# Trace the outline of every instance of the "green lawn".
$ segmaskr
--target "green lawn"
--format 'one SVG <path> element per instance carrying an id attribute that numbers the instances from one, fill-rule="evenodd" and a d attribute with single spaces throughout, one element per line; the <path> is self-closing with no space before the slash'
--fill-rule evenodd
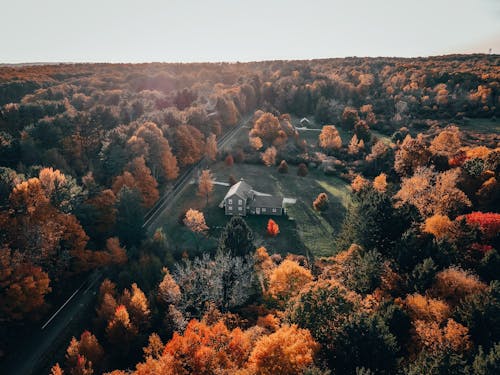
<path id="1" fill-rule="evenodd" d="M 334 251 L 332 244 L 335 234 L 339 229 L 349 201 L 349 193 L 346 183 L 336 177 L 326 176 L 320 171 L 314 169 L 304 179 L 296 175 L 297 167 L 291 166 L 288 174 L 279 174 L 275 167 L 268 168 L 261 165 L 245 164 L 236 164 L 230 169 L 220 162 L 213 165 L 211 169 L 217 181 L 226 182 L 231 174 L 237 179 L 243 178 L 258 191 L 280 194 L 285 197 L 297 199 L 297 203 L 288 207 L 289 216 L 273 217 L 280 227 L 280 234 L 276 237 L 270 237 L 266 235 L 267 216 L 247 216 L 245 219 L 253 231 L 256 239 L 256 245 L 266 247 L 271 252 L 305 254 L 309 251 L 318 256 L 331 255 Z M 196 196 L 197 185 L 189 185 L 169 211 L 159 221 L 171 245 L 178 251 L 187 251 L 191 253 L 201 250 L 214 249 L 221 231 L 229 219 L 218 206 L 227 191 L 228 187 L 215 184 L 213 194 L 207 207 L 203 198 Z M 200 209 L 205 215 L 206 221 L 210 229 L 207 238 L 196 237 L 178 222 L 179 216 L 189 208 Z M 330 204 L 327 211 L 321 214 L 312 209 L 312 202 L 320 192 L 325 192 L 329 195 Z"/>

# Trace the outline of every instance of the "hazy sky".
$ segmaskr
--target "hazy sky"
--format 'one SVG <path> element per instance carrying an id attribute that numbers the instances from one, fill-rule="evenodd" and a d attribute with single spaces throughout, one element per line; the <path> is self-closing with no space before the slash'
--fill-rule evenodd
<path id="1" fill-rule="evenodd" d="M 422 56 L 451 53 L 487 52 L 490 47 L 494 53 L 500 53 L 500 0 L 251 0 L 10 0 L 0 0 L 1 17 L 0 26 L 1 43 L 0 62 L 138 62 L 161 61 L 242 61 L 272 59 L 304 59 L 324 57 L 362 56 Z"/>

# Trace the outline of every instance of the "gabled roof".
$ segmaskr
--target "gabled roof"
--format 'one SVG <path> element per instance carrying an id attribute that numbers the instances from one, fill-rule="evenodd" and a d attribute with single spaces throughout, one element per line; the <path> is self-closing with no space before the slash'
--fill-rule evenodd
<path id="1" fill-rule="evenodd" d="M 224 200 L 234 195 L 238 195 L 240 197 L 244 199 L 249 199 L 247 198 L 251 197 L 252 188 L 249 184 L 242 180 L 232 186 L 226 194 L 224 198 Z"/>
<path id="2" fill-rule="evenodd" d="M 250 205 L 251 208 L 263 207 L 270 208 L 278 208 L 283 206 L 283 198 L 278 196 L 263 196 L 255 195 L 253 199 L 251 200 Z"/>

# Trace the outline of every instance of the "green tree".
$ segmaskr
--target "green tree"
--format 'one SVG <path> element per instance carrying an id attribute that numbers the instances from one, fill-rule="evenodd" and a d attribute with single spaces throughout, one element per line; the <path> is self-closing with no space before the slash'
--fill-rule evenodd
<path id="1" fill-rule="evenodd" d="M 399 350 L 395 336 L 391 334 L 387 326 L 380 317 L 376 315 L 354 314 L 349 317 L 346 323 L 334 338 L 332 345 L 334 349 L 329 360 L 331 368 L 340 373 L 346 374 L 355 372 L 356 367 L 364 367 L 381 374 L 391 374 L 395 372 L 397 361 L 397 354 Z"/>
<path id="2" fill-rule="evenodd" d="M 479 347 L 479 351 L 474 360 L 471 373 L 478 375 L 495 375 L 500 373 L 500 343 L 496 343 L 490 350 L 488 353 L 485 353 L 482 347 Z"/>
<path id="3" fill-rule="evenodd" d="M 116 225 L 118 235 L 124 245 L 128 248 L 139 245 L 145 235 L 145 232 L 143 227 L 144 221 L 144 209 L 141 203 L 142 201 L 142 197 L 139 191 L 124 186 L 120 191 L 118 195 L 117 206 L 117 218 Z"/>
<path id="4" fill-rule="evenodd" d="M 244 256 L 251 254 L 255 251 L 255 246 L 253 242 L 254 238 L 252 231 L 243 218 L 239 216 L 233 216 L 228 223 L 222 232 L 220 237 L 218 246 L 221 251 L 230 253 L 234 256 Z"/>

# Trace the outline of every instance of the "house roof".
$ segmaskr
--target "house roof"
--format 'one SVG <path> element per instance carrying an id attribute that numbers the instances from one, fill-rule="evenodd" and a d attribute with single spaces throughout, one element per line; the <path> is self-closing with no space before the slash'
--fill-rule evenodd
<path id="1" fill-rule="evenodd" d="M 253 199 L 251 200 L 250 205 L 251 208 L 261 207 L 272 208 L 282 207 L 283 203 L 283 198 L 278 196 L 263 196 L 255 195 Z"/>
<path id="2" fill-rule="evenodd" d="M 251 196 L 252 188 L 249 184 L 242 180 L 232 186 L 226 194 L 224 198 L 224 200 L 234 195 L 238 195 L 240 197 L 244 199 L 248 199 Z"/>
<path id="3" fill-rule="evenodd" d="M 310 121 L 306 118 L 305 117 L 300 120 L 301 123 L 304 122 L 310 123 Z"/>

